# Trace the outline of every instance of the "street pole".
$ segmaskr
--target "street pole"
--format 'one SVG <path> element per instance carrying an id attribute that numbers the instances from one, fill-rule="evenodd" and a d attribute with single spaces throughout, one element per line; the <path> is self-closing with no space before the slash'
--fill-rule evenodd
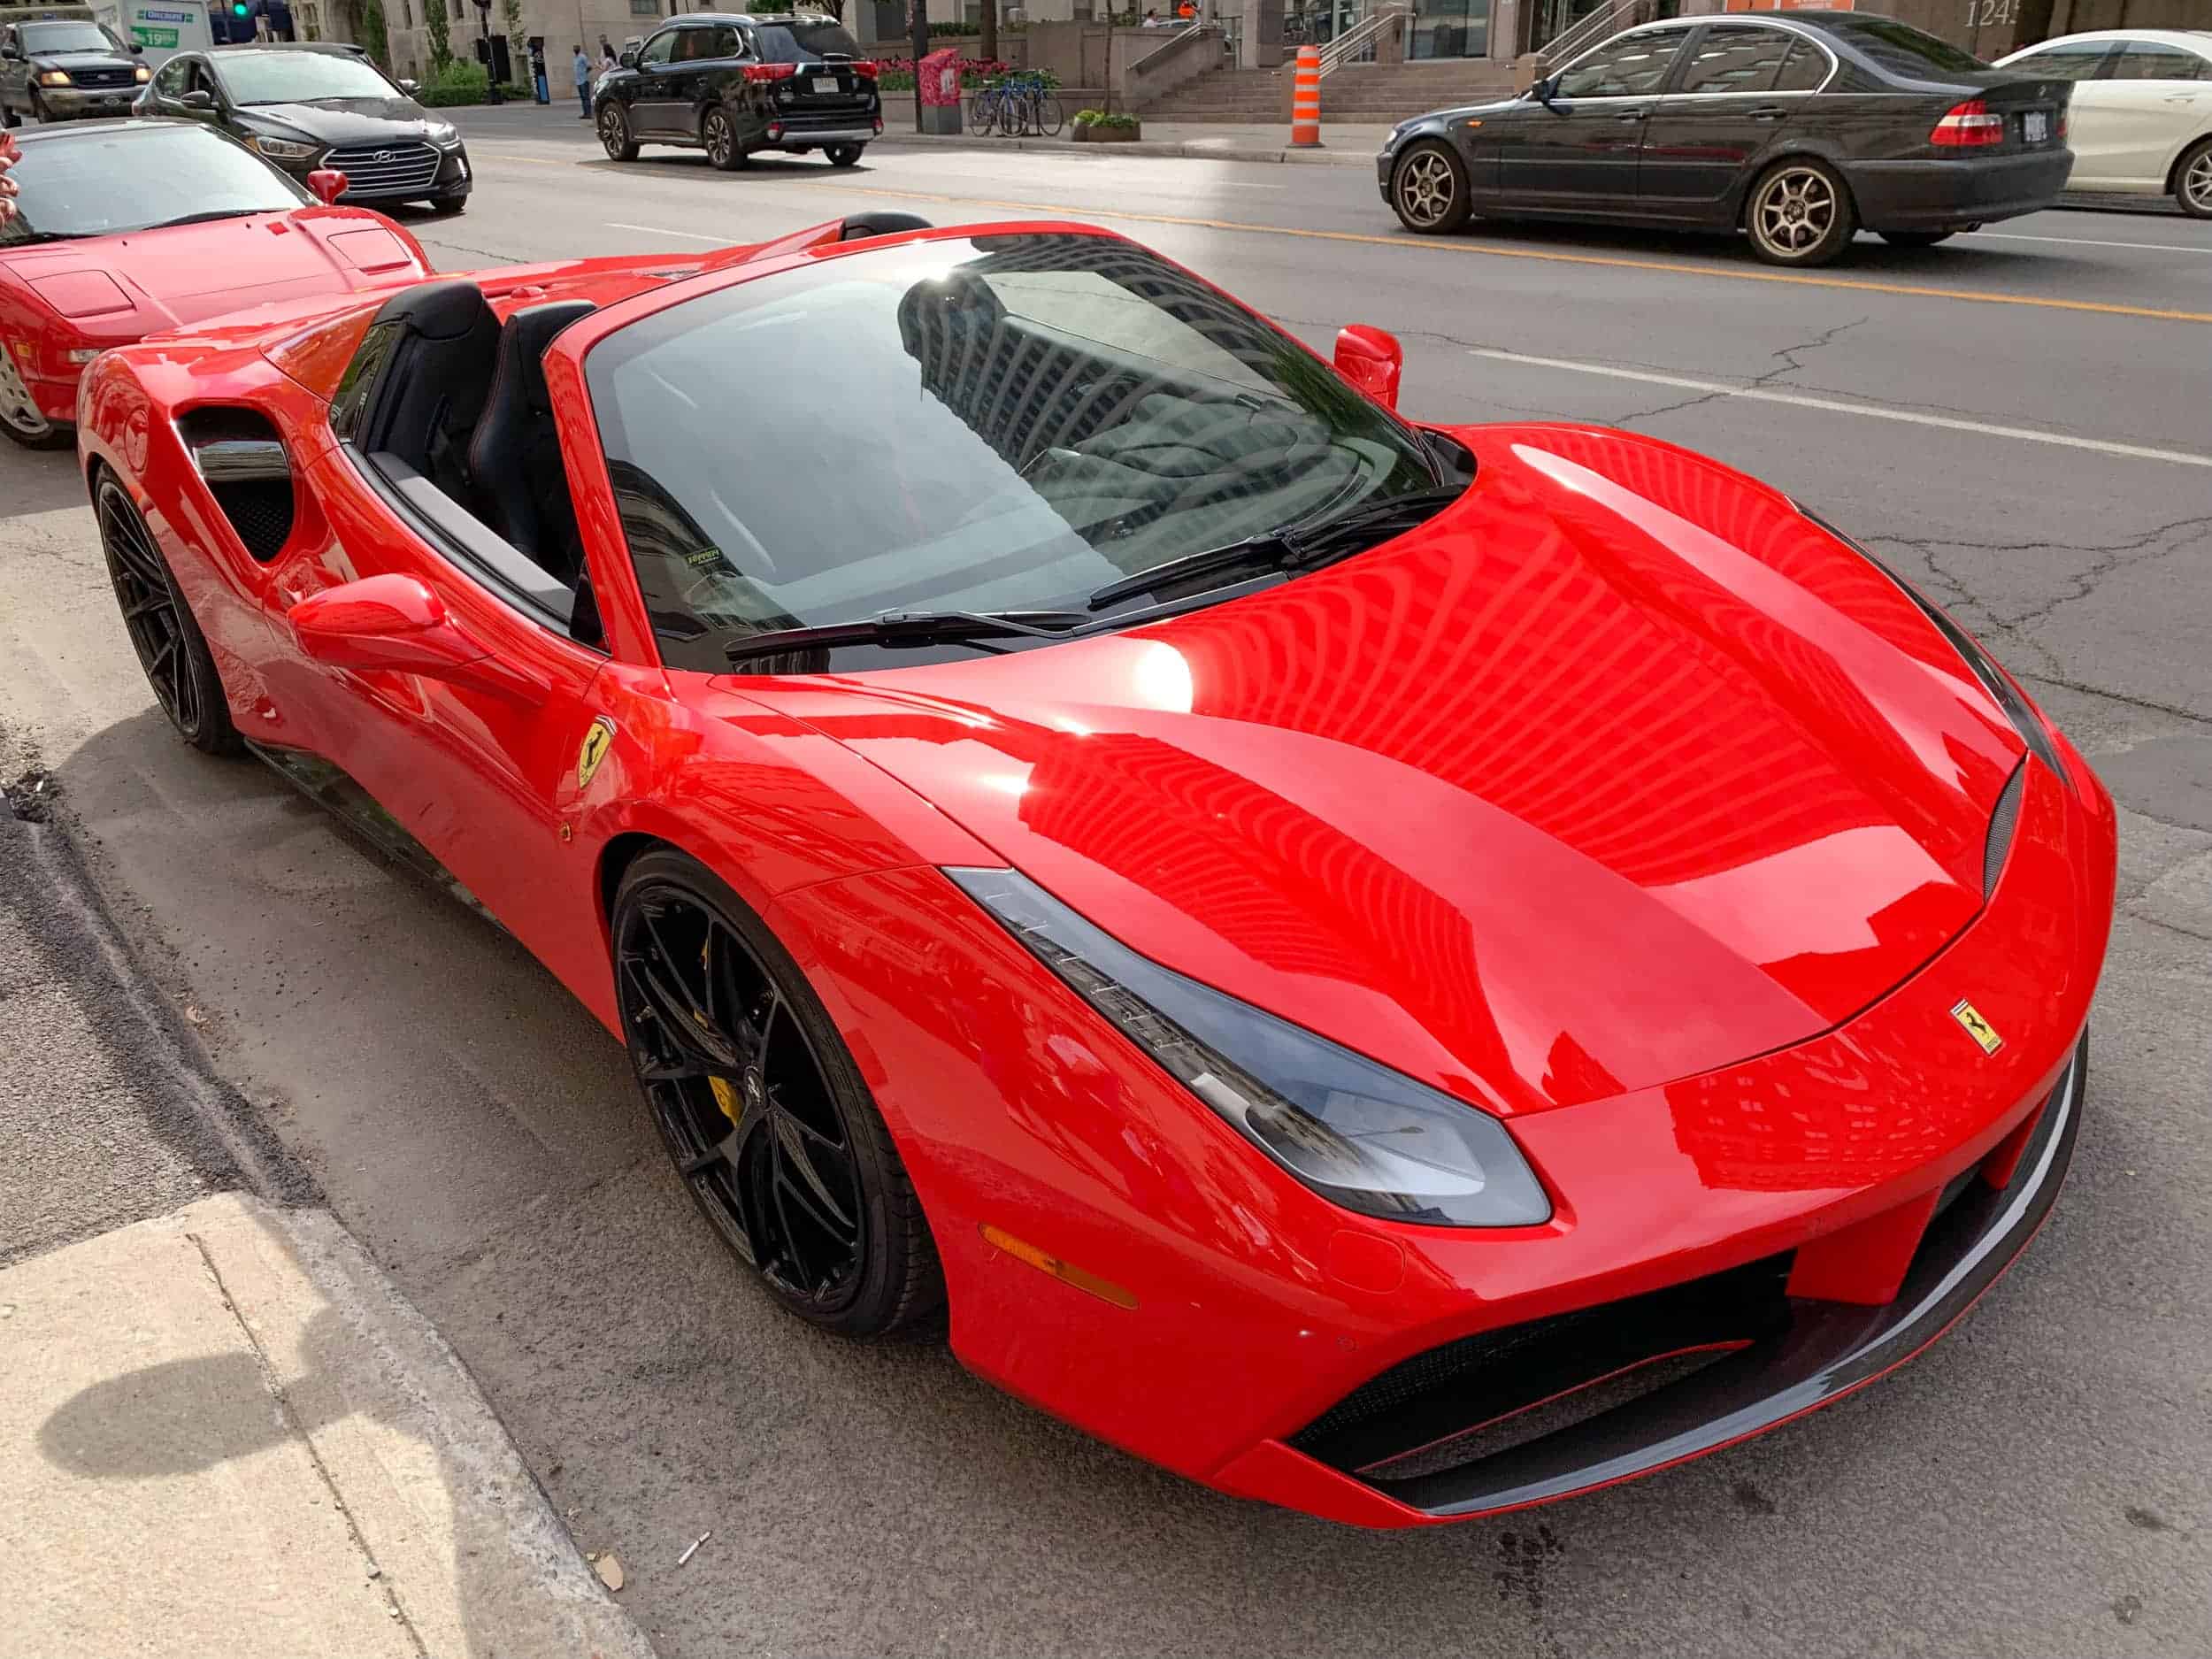
<path id="1" fill-rule="evenodd" d="M 910 0 L 911 47 L 914 66 L 914 94 L 915 129 L 918 134 L 924 130 L 922 89 L 922 60 L 928 52 L 928 21 L 926 14 L 926 0 Z"/>

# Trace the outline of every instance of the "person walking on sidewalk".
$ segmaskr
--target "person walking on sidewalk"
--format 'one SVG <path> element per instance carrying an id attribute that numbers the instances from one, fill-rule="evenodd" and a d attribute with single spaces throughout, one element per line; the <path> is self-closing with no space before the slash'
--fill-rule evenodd
<path id="1" fill-rule="evenodd" d="M 591 83 L 593 67 L 580 43 L 574 45 L 572 69 L 575 86 L 580 106 L 580 119 L 589 120 L 591 114 Z"/>

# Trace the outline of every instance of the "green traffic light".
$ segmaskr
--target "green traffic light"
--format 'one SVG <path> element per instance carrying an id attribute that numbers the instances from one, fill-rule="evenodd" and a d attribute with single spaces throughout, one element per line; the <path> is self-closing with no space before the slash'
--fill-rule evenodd
<path id="1" fill-rule="evenodd" d="M 248 16 L 250 12 L 250 6 L 246 0 L 234 0 L 232 8 L 234 17 L 244 18 Z"/>

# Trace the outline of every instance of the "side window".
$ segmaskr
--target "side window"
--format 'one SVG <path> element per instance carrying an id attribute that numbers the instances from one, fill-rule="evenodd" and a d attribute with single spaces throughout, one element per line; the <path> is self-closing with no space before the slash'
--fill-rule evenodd
<path id="1" fill-rule="evenodd" d="M 736 29 L 730 26 L 724 25 L 716 27 L 709 32 L 709 48 L 706 55 L 718 59 L 732 58 L 739 55 L 740 44 Z"/>
<path id="2" fill-rule="evenodd" d="M 174 99 L 180 97 L 186 88 L 191 66 L 189 58 L 173 58 L 163 67 L 156 78 L 157 95 L 165 98 Z"/>
<path id="3" fill-rule="evenodd" d="M 1664 82 L 1670 66 L 1683 37 L 1678 30 L 1659 34 L 1624 36 L 1595 50 L 1566 70 L 1560 78 L 1556 96 L 1564 98 L 1646 96 L 1658 91 Z"/>
<path id="4" fill-rule="evenodd" d="M 1782 30 L 1745 26 L 1719 26 L 1709 27 L 1690 54 L 1677 91 L 1682 94 L 1758 93 L 1772 90 L 1778 73 L 1796 42 Z"/>
<path id="5" fill-rule="evenodd" d="M 2194 81 L 2207 78 L 2204 61 L 2183 49 L 2160 44 L 2139 42 L 2124 45 L 2115 60 L 2111 79 L 2122 81 Z"/>
<path id="6" fill-rule="evenodd" d="M 2111 51 L 2110 42 L 2103 42 L 2059 43 L 2020 59 L 2013 66 L 2018 73 L 2077 82 L 2092 79 Z"/>
<path id="7" fill-rule="evenodd" d="M 669 61 L 678 39 L 678 31 L 669 30 L 657 35 L 646 43 L 640 56 L 641 66 L 665 65 Z"/>
<path id="8" fill-rule="evenodd" d="M 1817 90 L 1825 83 L 1833 67 L 1827 53 L 1809 41 L 1801 40 L 1794 42 L 1770 89 L 1775 92 L 1809 92 Z"/>

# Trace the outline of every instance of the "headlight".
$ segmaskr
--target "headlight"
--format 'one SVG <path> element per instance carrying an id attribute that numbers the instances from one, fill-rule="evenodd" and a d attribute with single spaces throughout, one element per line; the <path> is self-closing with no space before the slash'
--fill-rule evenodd
<path id="1" fill-rule="evenodd" d="M 1856 552 L 1880 571 L 1924 613 L 1997 702 L 2031 752 L 2039 757 L 2070 789 L 2074 780 L 2059 757 L 2048 728 L 2011 680 L 1975 641 L 1930 599 L 1855 540 L 1812 511 L 1793 502 L 1801 514 Z"/>
<path id="2" fill-rule="evenodd" d="M 442 148 L 453 148 L 460 142 L 460 136 L 457 128 L 449 124 L 436 124 L 427 129 L 427 134 L 432 142 Z"/>
<path id="3" fill-rule="evenodd" d="M 71 77 L 66 71 L 55 69 L 41 72 L 37 77 L 38 84 L 48 87 L 66 87 L 73 84 Z"/>
<path id="4" fill-rule="evenodd" d="M 1471 1227 L 1529 1225 L 1549 1218 L 1551 1202 L 1502 1125 L 1483 1112 L 1242 1002 L 1162 967 L 1121 944 L 1016 872 L 953 868 L 945 872 L 1072 988 L 1197 1097 L 1300 1181 L 1343 1208 L 1395 1221 Z"/>
<path id="5" fill-rule="evenodd" d="M 296 161 L 311 159 L 318 154 L 320 147 L 315 144 L 271 137 L 256 136 L 248 140 L 253 148 L 269 159 L 283 161 Z"/>
<path id="6" fill-rule="evenodd" d="M 151 72 L 147 66 L 141 65 L 134 67 L 134 80 L 138 83 L 144 84 L 151 80 Z"/>

